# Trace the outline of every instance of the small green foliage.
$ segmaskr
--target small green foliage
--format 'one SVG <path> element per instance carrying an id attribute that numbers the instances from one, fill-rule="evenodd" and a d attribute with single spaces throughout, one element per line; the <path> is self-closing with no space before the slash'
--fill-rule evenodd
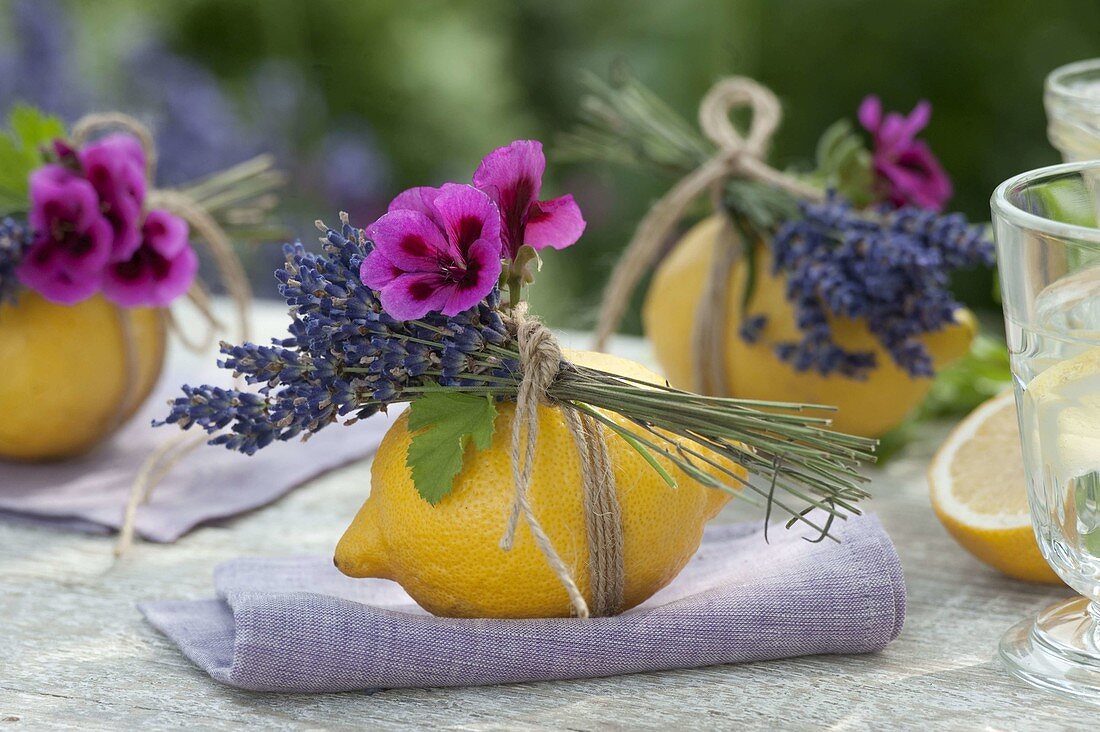
<path id="1" fill-rule="evenodd" d="M 790 194 L 775 187 L 746 179 L 732 179 L 727 183 L 723 203 L 734 218 L 739 218 L 761 232 L 770 232 L 786 221 L 799 216 L 798 201 Z"/>
<path id="2" fill-rule="evenodd" d="M 826 129 L 819 140 L 816 151 L 817 170 L 810 177 L 824 188 L 835 190 L 858 208 L 871 203 L 874 199 L 872 165 L 872 157 L 862 138 L 847 119 L 838 121 Z"/>
<path id="3" fill-rule="evenodd" d="M 485 449 L 491 444 L 497 412 L 493 398 L 448 391 L 428 392 L 410 403 L 409 427 L 413 434 L 406 462 L 411 471 L 414 484 L 418 492 L 425 500 L 434 505 L 451 492 L 454 478 L 462 467 L 465 450 L 472 440 L 477 449 Z"/>
<path id="4" fill-rule="evenodd" d="M 1009 388 L 1012 384 L 1008 350 L 1003 340 L 983 334 L 976 337 L 967 355 L 939 372 L 928 395 L 920 409 L 920 416 L 925 418 L 954 417 L 966 414 L 985 401 Z"/>
<path id="5" fill-rule="evenodd" d="M 28 178 L 31 171 L 43 164 L 45 146 L 52 141 L 65 135 L 64 125 L 58 118 L 47 115 L 32 107 L 24 105 L 16 105 L 9 115 L 9 131 L 0 135 L 0 212 L 4 214 L 28 210 Z"/>
<path id="6" fill-rule="evenodd" d="M 881 438 L 877 453 L 880 462 L 887 462 L 920 434 L 918 427 L 921 423 L 939 419 L 954 419 L 967 414 L 984 402 L 1009 388 L 1012 384 L 1008 350 L 1002 339 L 981 333 L 972 343 L 970 352 L 960 360 L 939 371 L 926 398 L 910 418 Z"/>

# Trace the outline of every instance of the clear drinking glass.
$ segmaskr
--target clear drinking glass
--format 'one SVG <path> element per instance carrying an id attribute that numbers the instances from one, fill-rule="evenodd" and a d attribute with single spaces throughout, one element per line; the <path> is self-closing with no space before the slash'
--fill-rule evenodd
<path id="1" fill-rule="evenodd" d="M 1004 309 L 1032 521 L 1041 551 L 1058 575 L 1083 597 L 1062 602 L 1013 627 L 1001 641 L 1000 654 L 1012 673 L 1036 685 L 1100 700 L 1100 227 L 1100 161 L 1059 165 L 1019 175 L 998 186 L 991 201 Z"/>
<path id="2" fill-rule="evenodd" d="M 1048 137 L 1052 145 L 1061 152 L 1064 160 L 1068 162 L 1100 159 L 1100 59 L 1091 59 L 1060 67 L 1049 74 L 1045 82 L 1044 100 L 1048 121 Z"/>

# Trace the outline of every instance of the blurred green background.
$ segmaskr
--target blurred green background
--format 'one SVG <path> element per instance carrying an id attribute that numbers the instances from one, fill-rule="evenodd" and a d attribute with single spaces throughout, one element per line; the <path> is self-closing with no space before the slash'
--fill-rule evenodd
<path id="1" fill-rule="evenodd" d="M 1043 76 L 1059 64 L 1100 55 L 1100 3 L 1095 0 L 696 0 L 533 1 L 527 0 L 310 0 L 147 0 L 11 0 L 0 4 L 0 104 L 22 98 L 72 120 L 88 110 L 118 108 L 139 115 L 155 127 L 163 153 L 162 182 L 179 183 L 264 150 L 274 151 L 291 177 L 284 214 L 287 225 L 310 238 L 313 220 L 346 208 L 361 226 L 380 213 L 393 194 L 408 186 L 468 179 L 484 152 L 518 137 L 534 137 L 548 142 L 572 124 L 580 90 L 576 77 L 585 69 L 605 74 L 612 62 L 624 59 L 639 77 L 690 118 L 700 97 L 717 78 L 732 73 L 751 75 L 774 89 L 785 105 L 786 117 L 774 147 L 774 160 L 783 166 L 809 160 L 818 135 L 835 119 L 852 116 L 864 94 L 879 93 L 888 109 L 909 110 L 921 97 L 933 101 L 933 121 L 924 135 L 956 182 L 954 207 L 979 220 L 988 218 L 987 197 L 998 182 L 1018 171 L 1058 161 L 1046 140 L 1041 97 Z M 567 254 L 550 253 L 534 297 L 537 309 L 555 325 L 590 326 L 602 283 L 641 215 L 671 181 L 586 165 L 552 165 L 549 194 L 574 193 L 590 222 L 586 238 Z M 992 307 L 990 276 L 979 272 L 959 281 L 962 298 L 979 307 Z M 249 255 L 255 280 L 265 283 L 280 254 L 275 246 Z"/>

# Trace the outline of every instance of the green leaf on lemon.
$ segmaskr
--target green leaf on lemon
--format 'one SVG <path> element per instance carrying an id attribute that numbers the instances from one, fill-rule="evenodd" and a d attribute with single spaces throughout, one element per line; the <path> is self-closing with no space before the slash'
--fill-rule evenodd
<path id="1" fill-rule="evenodd" d="M 475 396 L 447 391 L 428 392 L 410 404 L 409 425 L 412 435 L 406 462 L 411 471 L 414 485 L 419 494 L 434 506 L 452 491 L 454 478 L 461 469 L 466 450 L 472 440 L 477 449 L 486 449 L 491 443 L 497 411 L 493 398 Z"/>

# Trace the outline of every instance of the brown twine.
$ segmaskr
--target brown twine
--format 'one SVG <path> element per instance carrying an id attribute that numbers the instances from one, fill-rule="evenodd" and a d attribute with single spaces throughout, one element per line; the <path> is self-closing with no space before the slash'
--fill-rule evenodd
<path id="1" fill-rule="evenodd" d="M 105 434 L 112 434 L 124 423 L 134 407 L 137 396 L 137 388 L 139 380 L 139 368 L 132 316 L 128 311 L 120 308 L 113 308 L 115 314 L 123 347 L 123 377 L 122 391 L 115 412 L 108 423 Z"/>
<path id="2" fill-rule="evenodd" d="M 729 217 L 723 214 L 718 217 L 719 228 L 715 240 L 715 245 L 702 296 L 698 304 L 692 330 L 692 365 L 693 389 L 699 394 L 724 395 L 730 394 L 727 377 L 725 350 L 728 321 L 728 305 L 730 274 L 743 255 L 742 242 Z M 723 211 L 720 186 L 714 186 L 715 211 Z"/>
<path id="3" fill-rule="evenodd" d="M 219 275 L 236 304 L 240 340 L 247 341 L 250 336 L 250 320 L 249 309 L 252 293 L 244 268 L 233 250 L 230 238 L 214 218 L 188 194 L 173 190 L 151 189 L 146 197 L 149 208 L 162 208 L 185 220 L 206 246 L 213 258 Z M 139 505 L 147 501 L 153 489 L 170 469 L 204 441 L 190 436 L 168 440 L 149 456 L 133 482 L 115 552 L 116 557 L 121 557 L 133 544 L 135 516 Z M 146 161 L 146 174 L 149 186 L 153 187 L 158 157 L 152 134 L 144 124 L 127 114 L 111 112 L 85 115 L 73 126 L 74 145 L 81 146 L 97 133 L 112 128 L 119 128 L 135 136 L 142 146 Z M 166 309 L 161 316 L 186 349 L 198 352 L 204 351 L 213 339 L 213 334 L 223 326 L 214 315 L 206 288 L 197 280 L 187 296 L 208 326 L 205 336 L 196 340 L 184 333 L 171 311 Z M 129 413 L 138 382 L 137 354 L 130 314 L 120 311 L 124 345 L 126 350 L 125 397 L 120 403 L 115 426 L 120 426 Z"/>
<path id="4" fill-rule="evenodd" d="M 509 325 L 514 329 L 519 347 L 522 377 L 518 391 L 511 441 L 511 463 L 516 495 L 501 544 L 502 549 L 511 550 L 520 515 L 526 520 L 536 544 L 568 594 L 576 616 L 582 617 L 614 615 L 621 610 L 624 582 L 622 521 L 608 449 L 601 428 L 592 418 L 565 404 L 558 405 L 577 446 L 580 460 L 588 552 L 591 605 L 585 598 L 534 513 L 529 497 L 539 428 L 538 405 L 548 401 L 547 391 L 561 368 L 562 354 L 555 337 L 540 321 L 527 315 L 525 304 L 513 309 Z"/>
<path id="5" fill-rule="evenodd" d="M 603 351 L 609 337 L 617 328 L 639 281 L 649 271 L 665 243 L 692 203 L 710 189 L 718 213 L 723 217 L 719 238 L 693 334 L 696 388 L 704 393 L 723 393 L 725 386 L 723 350 L 730 270 L 740 258 L 742 244 L 721 200 L 725 183 L 732 178 L 744 178 L 771 185 L 803 198 L 820 199 L 822 192 L 771 167 L 764 160 L 771 139 L 781 120 L 781 107 L 775 95 L 765 87 L 746 77 L 730 77 L 715 84 L 704 97 L 699 107 L 699 122 L 702 132 L 717 148 L 716 155 L 681 180 L 653 206 L 639 224 L 631 241 L 620 258 L 605 289 L 596 332 L 595 348 Z M 748 134 L 743 136 L 732 124 L 730 113 L 738 107 L 748 107 L 752 113 Z"/>

